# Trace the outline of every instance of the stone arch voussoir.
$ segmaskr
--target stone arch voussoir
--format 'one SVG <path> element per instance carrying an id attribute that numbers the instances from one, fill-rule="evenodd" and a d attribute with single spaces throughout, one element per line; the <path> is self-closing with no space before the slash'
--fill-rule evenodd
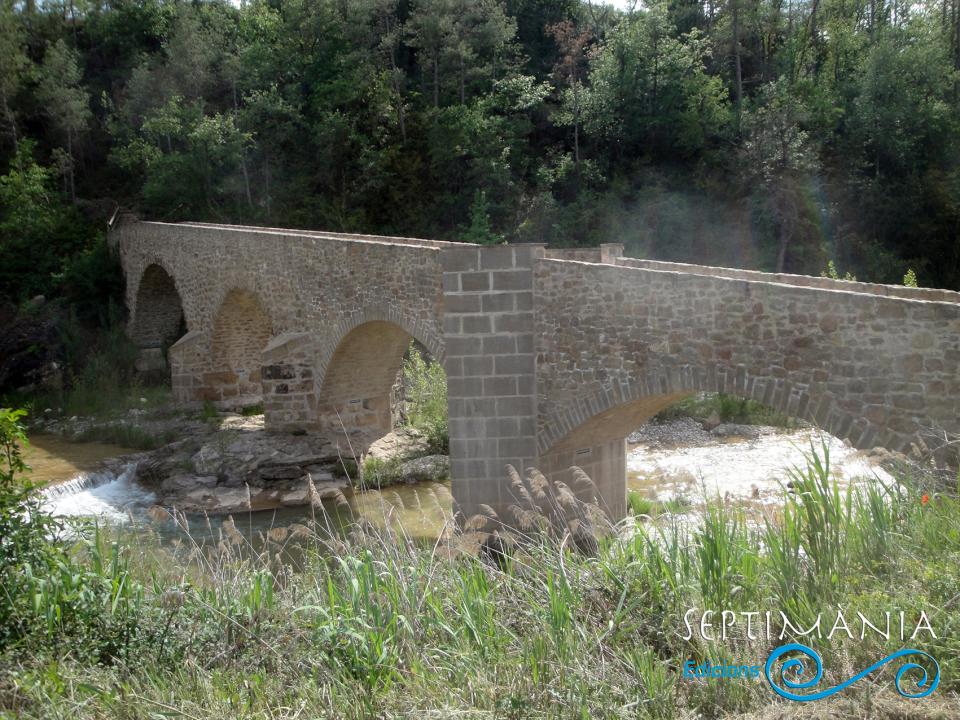
<path id="1" fill-rule="evenodd" d="M 861 449 L 867 449 L 880 445 L 892 450 L 903 451 L 909 449 L 910 439 L 884 430 L 865 418 L 852 415 L 840 407 L 840 400 L 822 386 L 814 387 L 792 381 L 789 377 L 753 376 L 742 366 L 709 365 L 704 367 L 684 365 L 653 370 L 634 377 L 630 383 L 614 382 L 596 391 L 580 396 L 543 420 L 538 437 L 538 449 L 541 455 L 548 454 L 570 440 L 579 429 L 618 408 L 662 398 L 664 407 L 683 396 L 698 392 L 720 392 L 760 402 L 788 415 L 811 423 Z M 657 411 L 662 408 L 654 401 L 647 408 Z"/>

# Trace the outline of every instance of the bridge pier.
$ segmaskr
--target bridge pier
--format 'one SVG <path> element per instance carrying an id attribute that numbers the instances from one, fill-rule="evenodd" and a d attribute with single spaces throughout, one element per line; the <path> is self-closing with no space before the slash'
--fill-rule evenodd
<path id="1" fill-rule="evenodd" d="M 533 301 L 533 265 L 545 253 L 542 244 L 492 247 L 458 246 L 442 249 L 444 315 L 445 367 L 447 376 L 452 492 L 462 521 L 491 508 L 504 523 L 512 522 L 508 510 L 512 500 L 504 466 L 511 463 L 520 473 L 537 463 L 536 424 L 536 367 Z"/>

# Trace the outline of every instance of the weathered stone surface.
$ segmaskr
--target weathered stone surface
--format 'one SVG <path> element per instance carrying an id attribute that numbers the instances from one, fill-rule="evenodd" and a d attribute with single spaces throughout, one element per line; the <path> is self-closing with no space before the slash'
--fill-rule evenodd
<path id="1" fill-rule="evenodd" d="M 411 483 L 426 481 L 437 481 L 449 479 L 450 464 L 448 456 L 439 455 L 430 455 L 408 460 L 401 465 L 399 471 L 401 481 Z"/>
<path id="2" fill-rule="evenodd" d="M 366 452 L 365 457 L 380 460 L 402 459 L 407 457 L 425 452 L 428 446 L 426 438 L 419 432 L 410 428 L 403 428 L 388 433 L 370 445 Z"/>

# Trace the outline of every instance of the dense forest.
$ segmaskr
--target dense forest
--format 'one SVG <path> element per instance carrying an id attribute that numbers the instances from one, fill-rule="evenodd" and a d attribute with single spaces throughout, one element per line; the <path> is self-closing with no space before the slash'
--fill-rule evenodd
<path id="1" fill-rule="evenodd" d="M 901 282 L 909 267 L 925 286 L 960 287 L 960 0 L 661 0 L 618 7 L 575 0 L 249 0 L 240 3 L 161 0 L 2 0 L 0 22 L 0 294 L 18 303 L 41 292 L 95 308 L 120 283 L 103 238 L 106 221 L 120 207 L 151 219 L 223 221 L 491 242 L 539 241 L 564 246 L 624 241 L 630 255 L 817 274 L 828 268 L 872 281 Z"/>

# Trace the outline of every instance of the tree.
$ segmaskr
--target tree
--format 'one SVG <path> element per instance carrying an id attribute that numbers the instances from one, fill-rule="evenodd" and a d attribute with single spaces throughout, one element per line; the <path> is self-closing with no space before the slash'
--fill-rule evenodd
<path id="1" fill-rule="evenodd" d="M 618 159 L 634 157 L 639 155 L 673 157 L 678 152 L 689 155 L 702 153 L 711 140 L 721 136 L 729 120 L 727 95 L 720 79 L 707 74 L 708 45 L 697 30 L 676 38 L 665 6 L 655 5 L 649 9 L 624 18 L 590 59 L 590 86 L 585 95 L 583 106 L 584 127 L 587 134 L 607 142 L 609 155 Z"/>
<path id="2" fill-rule="evenodd" d="M 806 111 L 784 79 L 763 88 L 756 108 L 744 116 L 745 139 L 741 157 L 743 172 L 748 184 L 757 188 L 758 198 L 763 202 L 773 224 L 776 240 L 775 272 L 800 271 L 805 267 L 823 266 L 816 219 L 812 217 L 807 196 L 808 178 L 818 165 L 815 151 L 808 134 L 800 125 Z"/>
<path id="3" fill-rule="evenodd" d="M 572 21 L 566 20 L 546 28 L 548 32 L 554 39 L 559 49 L 559 57 L 554 67 L 554 76 L 558 85 L 565 86 L 563 93 L 563 112 L 557 117 L 561 123 L 573 127 L 574 155 L 575 168 L 579 170 L 580 160 L 580 130 L 582 121 L 584 85 L 583 79 L 586 74 L 588 53 L 593 36 L 589 30 L 579 31 Z"/>
<path id="4" fill-rule="evenodd" d="M 67 179 L 69 195 L 72 201 L 76 202 L 75 171 L 77 145 L 87 130 L 92 116 L 89 94 L 81 82 L 82 72 L 78 55 L 61 39 L 49 47 L 44 57 L 38 94 L 44 105 L 46 113 L 66 142 L 66 152 L 61 156 L 64 175 Z"/>
<path id="5" fill-rule="evenodd" d="M 0 5 L 0 109 L 10 137 L 12 149 L 15 153 L 19 142 L 19 137 L 16 114 L 14 110 L 13 103 L 30 63 L 24 51 L 24 37 L 17 17 L 8 1 L 4 0 Z"/>
<path id="6" fill-rule="evenodd" d="M 88 232 L 75 207 L 64 204 L 60 195 L 53 190 L 50 171 L 36 163 L 33 154 L 34 143 L 22 139 L 8 173 L 0 177 L 0 296 L 19 301 L 51 290 L 56 277 L 62 270 L 67 259 L 84 248 L 88 237 Z"/>

